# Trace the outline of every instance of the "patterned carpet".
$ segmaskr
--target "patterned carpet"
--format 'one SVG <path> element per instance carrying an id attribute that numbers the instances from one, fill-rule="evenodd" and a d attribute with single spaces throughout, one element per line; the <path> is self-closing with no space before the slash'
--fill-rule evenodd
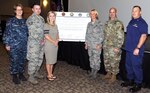
<path id="1" fill-rule="evenodd" d="M 11 77 L 9 73 L 9 65 L 7 53 L 5 50 L 3 45 L 1 43 L 0 45 L 0 93 L 129 93 L 128 90 L 128 88 L 124 88 L 120 87 L 121 81 L 117 81 L 113 84 L 108 84 L 108 82 L 102 80 L 103 75 L 99 74 L 98 73 L 98 77 L 94 80 L 90 79 L 87 74 L 87 72 L 86 70 L 82 70 L 80 67 L 67 64 L 67 62 L 62 61 L 58 61 L 55 67 L 55 69 L 54 73 L 57 77 L 57 79 L 53 81 L 48 81 L 46 78 L 45 62 L 44 61 L 40 71 L 45 77 L 44 79 L 38 79 L 39 83 L 38 85 L 33 85 L 28 82 L 29 81 L 24 82 L 20 82 L 22 83 L 18 85 L 13 84 L 11 80 Z M 137 93 L 150 93 L 150 89 L 145 88 L 141 88 L 143 89 L 139 92 Z M 27 72 L 25 75 L 28 77 Z"/>

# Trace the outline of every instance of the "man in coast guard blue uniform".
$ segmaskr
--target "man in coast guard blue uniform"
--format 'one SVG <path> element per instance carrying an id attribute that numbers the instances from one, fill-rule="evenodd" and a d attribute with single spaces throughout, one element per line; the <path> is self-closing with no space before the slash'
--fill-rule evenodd
<path id="1" fill-rule="evenodd" d="M 144 43 L 146 39 L 148 31 L 148 26 L 144 19 L 141 16 L 141 7 L 139 6 L 134 6 L 132 9 L 132 19 L 129 23 L 127 27 L 127 32 L 125 48 L 126 50 L 126 62 L 127 78 L 129 80 L 121 84 L 122 87 L 133 86 L 133 87 L 128 90 L 131 92 L 136 92 L 140 90 L 141 90 L 141 86 L 143 78 L 142 65 L 142 60 L 144 53 Z"/>
<path id="2" fill-rule="evenodd" d="M 7 22 L 5 31 L 3 37 L 3 41 L 5 45 L 6 49 L 9 53 L 10 65 L 10 71 L 13 77 L 13 79 L 12 79 L 15 84 L 20 84 L 20 80 L 25 81 L 27 80 L 23 74 L 24 72 L 24 66 L 26 58 L 27 48 L 28 31 L 28 30 L 25 19 L 22 18 L 23 8 L 24 7 L 20 4 L 16 4 L 14 7 L 15 15 L 16 16 L 12 18 Z"/>

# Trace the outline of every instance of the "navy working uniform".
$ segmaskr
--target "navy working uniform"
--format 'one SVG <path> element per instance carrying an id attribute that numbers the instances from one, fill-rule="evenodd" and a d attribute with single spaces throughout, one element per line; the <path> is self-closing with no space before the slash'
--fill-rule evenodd
<path id="1" fill-rule="evenodd" d="M 141 84 L 143 79 L 142 65 L 142 60 L 144 52 L 144 43 L 139 50 L 139 55 L 134 55 L 133 52 L 136 47 L 137 49 L 137 46 L 139 42 L 139 40 L 142 34 L 147 34 L 148 32 L 148 26 L 144 19 L 141 17 L 140 17 L 136 19 L 132 19 L 129 23 L 127 27 L 126 43 L 125 45 L 126 53 L 126 62 L 127 78 L 130 80 L 135 80 L 133 81 L 137 84 Z"/>
<path id="2" fill-rule="evenodd" d="M 28 34 L 28 30 L 25 19 L 18 19 L 15 17 L 11 18 L 6 24 L 6 28 L 3 36 L 3 41 L 6 46 L 10 46 L 9 56 L 11 64 L 10 62 L 10 68 L 11 74 L 16 74 L 25 72 L 24 71 L 24 65 L 26 57 L 27 49 L 27 42 Z"/>

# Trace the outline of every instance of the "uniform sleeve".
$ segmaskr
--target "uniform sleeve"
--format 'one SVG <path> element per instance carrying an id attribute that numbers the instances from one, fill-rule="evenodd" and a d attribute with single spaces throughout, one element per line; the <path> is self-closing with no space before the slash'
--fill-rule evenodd
<path id="1" fill-rule="evenodd" d="M 49 34 L 49 28 L 47 24 L 45 24 L 44 27 L 44 34 Z"/>
<path id="2" fill-rule="evenodd" d="M 36 29 L 34 25 L 34 23 L 31 17 L 29 17 L 26 22 L 26 23 L 28 27 L 28 29 L 29 31 L 33 29 Z"/>
<path id="3" fill-rule="evenodd" d="M 141 34 L 148 34 L 148 27 L 147 23 L 143 22 L 140 27 L 139 29 L 140 29 Z"/>
<path id="4" fill-rule="evenodd" d="M 89 26 L 89 22 L 86 29 L 85 42 L 86 43 L 88 44 L 89 38 L 89 32 L 88 28 Z"/>
<path id="5" fill-rule="evenodd" d="M 3 35 L 3 42 L 6 46 L 10 46 L 11 40 L 11 28 L 12 24 L 11 26 L 11 20 L 10 20 L 6 23 L 6 27 Z"/>
<path id="6" fill-rule="evenodd" d="M 99 26 L 100 26 L 99 34 L 98 32 L 99 38 L 99 44 L 103 44 L 102 43 L 104 39 L 104 35 L 103 26 L 101 22 Z"/>
<path id="7" fill-rule="evenodd" d="M 117 26 L 116 29 L 117 33 L 115 34 L 117 34 L 116 39 L 117 43 L 116 41 L 115 47 L 119 49 L 122 47 L 124 40 L 124 31 L 123 24 L 121 22 L 117 22 Z"/>

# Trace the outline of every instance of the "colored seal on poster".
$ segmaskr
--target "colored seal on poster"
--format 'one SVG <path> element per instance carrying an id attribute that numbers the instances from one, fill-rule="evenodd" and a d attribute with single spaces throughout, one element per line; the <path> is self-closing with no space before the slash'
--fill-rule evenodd
<path id="1" fill-rule="evenodd" d="M 77 15 L 80 17 L 83 15 L 80 13 Z"/>
<path id="2" fill-rule="evenodd" d="M 70 16 L 74 16 L 74 12 L 73 14 L 71 11 Z"/>
<path id="3" fill-rule="evenodd" d="M 66 13 L 62 12 L 62 16 L 65 16 L 65 14 Z"/>

